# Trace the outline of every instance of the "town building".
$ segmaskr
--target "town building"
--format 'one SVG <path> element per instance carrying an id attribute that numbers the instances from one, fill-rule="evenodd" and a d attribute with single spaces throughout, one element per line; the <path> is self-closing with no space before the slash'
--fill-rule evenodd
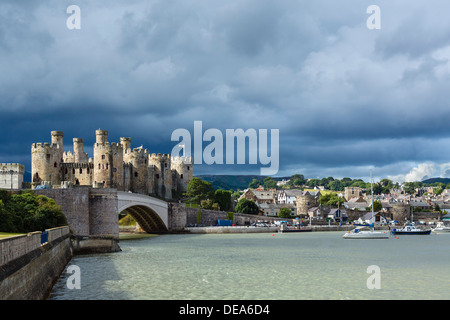
<path id="1" fill-rule="evenodd" d="M 23 184 L 23 180 L 25 169 L 23 165 L 16 163 L 0 163 L 0 189 L 22 189 Z"/>

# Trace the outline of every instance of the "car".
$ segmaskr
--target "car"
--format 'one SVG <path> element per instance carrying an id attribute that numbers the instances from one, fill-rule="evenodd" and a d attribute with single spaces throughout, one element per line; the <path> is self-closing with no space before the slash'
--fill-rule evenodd
<path id="1" fill-rule="evenodd" d="M 49 189 L 51 188 L 47 185 L 39 185 L 34 189 L 36 190 L 45 189 Z"/>

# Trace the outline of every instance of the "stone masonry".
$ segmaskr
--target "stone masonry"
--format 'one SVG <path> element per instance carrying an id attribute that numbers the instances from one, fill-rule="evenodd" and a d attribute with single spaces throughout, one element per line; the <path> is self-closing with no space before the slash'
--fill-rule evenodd
<path id="1" fill-rule="evenodd" d="M 93 147 L 93 159 L 84 152 L 84 140 L 80 138 L 73 138 L 73 151 L 63 152 L 63 139 L 64 133 L 60 131 L 51 131 L 51 143 L 33 143 L 31 148 L 32 162 L 32 187 L 42 184 L 50 185 L 54 188 L 66 188 L 72 186 L 90 186 L 96 188 L 113 188 L 119 191 L 128 191 L 171 199 L 173 190 L 177 192 L 186 192 L 187 186 L 193 175 L 192 158 L 180 157 L 173 157 L 167 154 L 150 154 L 148 150 L 141 147 L 137 148 L 131 148 L 131 138 L 125 137 L 120 138 L 120 143 L 108 143 L 108 131 L 98 129 L 96 133 L 96 141 Z"/>

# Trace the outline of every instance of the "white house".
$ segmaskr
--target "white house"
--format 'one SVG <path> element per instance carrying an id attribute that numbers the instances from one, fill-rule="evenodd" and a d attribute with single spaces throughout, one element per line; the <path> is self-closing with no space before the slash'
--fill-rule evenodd
<path id="1" fill-rule="evenodd" d="M 362 224 L 366 223 L 367 224 L 387 224 L 388 222 L 387 218 L 382 215 L 381 213 L 377 212 L 371 213 L 373 212 L 368 212 L 357 220 L 356 222 Z"/>
<path id="2" fill-rule="evenodd" d="M 296 202 L 296 197 L 299 196 L 303 195 L 303 191 L 299 190 L 281 190 L 283 191 L 279 191 L 277 195 L 277 203 L 280 204 L 295 204 Z"/>

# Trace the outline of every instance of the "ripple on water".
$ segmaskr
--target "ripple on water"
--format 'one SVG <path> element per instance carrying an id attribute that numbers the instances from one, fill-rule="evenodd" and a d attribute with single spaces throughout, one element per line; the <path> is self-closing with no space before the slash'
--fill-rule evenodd
<path id="1" fill-rule="evenodd" d="M 424 238 L 417 237 L 383 240 L 344 240 L 341 233 L 331 232 L 316 232 L 304 234 L 245 234 L 211 235 L 163 235 L 155 238 L 120 242 L 122 252 L 110 254 L 75 257 L 70 263 L 80 266 L 82 290 L 67 290 L 66 283 L 68 275 L 63 274 L 53 289 L 50 299 L 215 299 L 250 299 L 449 299 L 450 276 L 446 271 L 450 262 L 449 235 Z M 366 282 L 369 276 L 366 269 L 370 265 L 379 265 L 381 272 L 381 289 L 368 290 Z"/>

